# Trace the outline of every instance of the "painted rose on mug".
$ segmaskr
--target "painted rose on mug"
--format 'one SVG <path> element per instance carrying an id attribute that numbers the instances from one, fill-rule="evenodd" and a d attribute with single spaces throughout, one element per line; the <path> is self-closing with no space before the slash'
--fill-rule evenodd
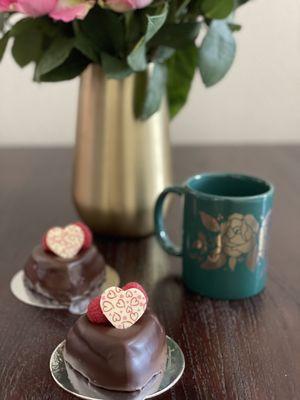
<path id="1" fill-rule="evenodd" d="M 225 254 L 230 257 L 229 260 L 229 265 L 231 269 L 234 269 L 238 258 L 244 255 L 248 255 L 249 259 L 249 267 L 252 265 L 256 258 L 257 250 L 257 234 L 259 230 L 259 225 L 253 215 L 244 215 L 236 213 L 230 215 L 226 223 L 221 225 L 222 235 L 222 249 Z"/>
<path id="2" fill-rule="evenodd" d="M 263 256 L 264 249 L 258 248 L 258 242 L 264 242 L 261 240 L 262 232 L 266 235 L 266 231 L 264 221 L 261 228 L 254 216 L 249 214 L 243 215 L 238 213 L 230 214 L 226 221 L 221 215 L 217 218 L 204 212 L 200 212 L 200 217 L 203 225 L 206 231 L 198 233 L 198 239 L 193 243 L 194 254 L 190 256 L 198 259 L 203 269 L 208 269 L 212 270 L 224 267 L 228 263 L 229 269 L 234 270 L 239 261 L 244 261 L 249 269 L 254 269 L 257 264 L 259 258 Z"/>
<path id="3" fill-rule="evenodd" d="M 259 229 L 259 225 L 255 218 L 251 215 L 244 215 L 236 213 L 231 215 L 230 215 L 226 223 L 222 226 L 223 228 L 223 248 L 225 253 L 230 256 L 234 257 L 238 257 L 244 254 L 249 253 L 256 243 L 256 235 Z"/>
<path id="4" fill-rule="evenodd" d="M 56 20 L 60 20 L 65 22 L 69 22 L 77 18 L 83 19 L 91 8 L 96 4 L 96 0 L 0 0 L 0 11 L 5 11 L 18 12 L 31 17 L 38 17 L 47 15 Z"/>

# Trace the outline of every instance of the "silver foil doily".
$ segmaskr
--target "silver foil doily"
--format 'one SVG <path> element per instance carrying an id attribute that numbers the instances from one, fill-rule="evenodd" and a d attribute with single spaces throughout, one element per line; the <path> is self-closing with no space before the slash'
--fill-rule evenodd
<path id="1" fill-rule="evenodd" d="M 69 306 L 59 304 L 59 303 L 33 291 L 26 286 L 24 280 L 24 274 L 23 270 L 18 271 L 13 277 L 10 283 L 10 288 L 12 293 L 17 299 L 26 304 L 33 306 L 50 309 L 68 309 L 71 313 L 79 315 L 85 313 L 90 300 L 92 298 L 102 293 L 105 289 L 111 286 L 118 286 L 120 282 L 119 276 L 116 270 L 106 264 L 106 274 L 104 283 L 98 288 L 97 288 L 90 293 L 89 296 L 74 302 Z"/>
<path id="2" fill-rule="evenodd" d="M 124 392 L 112 391 L 100 388 L 90 384 L 85 378 L 66 363 L 63 355 L 64 341 L 58 345 L 52 354 L 50 360 L 50 369 L 52 377 L 61 388 L 79 398 L 89 400 L 142 400 L 155 397 L 165 392 L 175 385 L 181 377 L 185 368 L 185 359 L 182 351 L 176 342 L 171 338 L 167 336 L 167 340 L 168 352 L 165 372 L 158 375 L 151 380 L 141 391 L 131 392 Z"/>

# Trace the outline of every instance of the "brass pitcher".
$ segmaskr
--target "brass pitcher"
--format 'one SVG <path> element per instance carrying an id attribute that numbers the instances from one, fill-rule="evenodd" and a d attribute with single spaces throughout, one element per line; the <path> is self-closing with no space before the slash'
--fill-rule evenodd
<path id="1" fill-rule="evenodd" d="M 90 64 L 81 77 L 78 110 L 77 135 L 75 153 L 75 161 L 73 183 L 73 194 L 76 207 L 81 218 L 96 232 L 106 235 L 135 237 L 147 235 L 154 232 L 153 213 L 155 201 L 159 193 L 171 183 L 171 160 L 169 134 L 169 121 L 167 105 L 164 99 L 159 111 L 147 120 L 143 121 L 136 119 L 134 109 L 135 95 L 137 88 L 137 75 L 132 75 L 122 80 L 107 79 L 99 66 Z"/>

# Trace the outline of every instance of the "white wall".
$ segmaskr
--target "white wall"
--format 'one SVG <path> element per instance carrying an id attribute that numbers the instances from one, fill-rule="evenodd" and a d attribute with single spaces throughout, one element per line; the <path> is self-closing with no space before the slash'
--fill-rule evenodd
<path id="1" fill-rule="evenodd" d="M 225 80 L 213 88 L 205 89 L 199 78 L 195 80 L 188 104 L 171 125 L 173 141 L 177 143 L 188 143 L 281 142 L 300 142 L 300 0 L 255 0 L 241 8 L 237 15 L 237 21 L 243 25 L 243 29 L 236 36 L 238 43 L 238 54 L 233 67 Z M 73 143 L 74 137 L 78 80 L 66 83 L 37 85 L 31 82 L 32 71 L 31 67 L 21 70 L 16 66 L 8 54 L 0 67 L 0 145 L 52 145 Z"/>

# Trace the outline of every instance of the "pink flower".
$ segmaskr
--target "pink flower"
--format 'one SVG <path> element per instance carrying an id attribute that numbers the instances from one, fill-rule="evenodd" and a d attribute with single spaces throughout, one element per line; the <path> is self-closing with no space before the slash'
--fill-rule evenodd
<path id="1" fill-rule="evenodd" d="M 0 0 L 0 11 L 16 11 L 24 14 L 31 17 L 37 17 L 47 15 L 56 20 L 61 20 L 65 22 L 69 22 L 77 18 L 83 19 L 86 15 L 90 9 L 95 4 L 96 0 Z"/>
<path id="2" fill-rule="evenodd" d="M 16 11 L 18 11 L 24 14 L 29 16 L 36 17 L 46 15 L 50 13 L 55 7 L 57 2 L 57 0 L 16 0 L 14 8 L 15 6 Z"/>
<path id="3" fill-rule="evenodd" d="M 13 11 L 13 5 L 15 2 L 15 0 L 0 0 L 0 12 Z"/>
<path id="4" fill-rule="evenodd" d="M 88 12 L 95 4 L 95 0 L 58 0 L 53 10 L 50 14 L 51 17 L 56 20 L 61 20 L 65 22 L 71 21 L 77 18 L 82 19 L 86 16 Z"/>
<path id="5" fill-rule="evenodd" d="M 100 6 L 104 8 L 108 8 L 116 12 L 123 13 L 132 10 L 137 9 L 144 8 L 151 4 L 153 0 L 100 0 L 98 1 L 100 5 Z"/>

